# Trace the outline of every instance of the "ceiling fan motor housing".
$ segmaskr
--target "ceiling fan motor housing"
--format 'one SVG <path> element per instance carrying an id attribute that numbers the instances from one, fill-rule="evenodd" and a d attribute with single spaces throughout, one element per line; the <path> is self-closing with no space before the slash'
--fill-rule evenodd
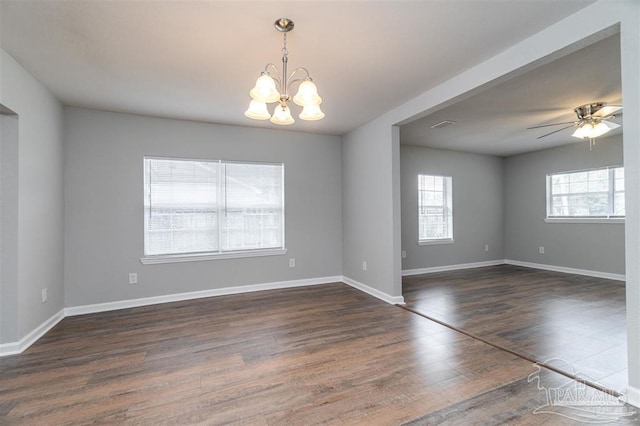
<path id="1" fill-rule="evenodd" d="M 578 119 L 582 120 L 583 119 L 589 117 L 607 105 L 606 102 L 594 102 L 594 103 L 582 105 L 574 109 L 574 110 L 577 115 Z"/>

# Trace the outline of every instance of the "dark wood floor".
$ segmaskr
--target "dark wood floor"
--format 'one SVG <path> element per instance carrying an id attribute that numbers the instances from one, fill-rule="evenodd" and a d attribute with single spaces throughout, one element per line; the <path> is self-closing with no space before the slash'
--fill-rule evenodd
<path id="1" fill-rule="evenodd" d="M 537 370 L 531 363 L 407 311 L 384 303 L 341 283 L 319 286 L 210 298 L 66 318 L 25 353 L 0 359 L 0 424 L 54 425 L 59 424 L 226 424 L 271 425 L 351 424 L 358 425 L 508 424 L 528 425 L 577 423 L 556 414 L 532 413 L 547 402 L 545 388 L 566 384 L 566 378 L 550 371 L 540 371 L 540 382 L 529 383 L 526 378 Z M 637 424 L 638 414 L 620 419 L 619 424 Z M 628 413 L 630 406 L 612 407 L 618 415 Z"/>
<path id="2" fill-rule="evenodd" d="M 403 277 L 403 293 L 408 307 L 433 318 L 541 362 L 552 360 L 553 366 L 591 381 L 596 381 L 613 390 L 622 391 L 627 387 L 627 368 L 625 286 L 623 282 L 583 276 L 538 270 L 508 265 Z"/>

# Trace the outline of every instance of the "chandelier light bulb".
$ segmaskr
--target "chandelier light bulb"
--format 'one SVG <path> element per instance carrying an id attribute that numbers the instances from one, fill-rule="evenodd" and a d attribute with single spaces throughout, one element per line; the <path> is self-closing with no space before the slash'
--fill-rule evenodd
<path id="1" fill-rule="evenodd" d="M 295 121 L 292 116 L 289 108 L 286 104 L 281 106 L 280 104 L 275 107 L 274 113 L 270 120 L 272 123 L 280 125 L 289 125 L 294 123 Z"/>

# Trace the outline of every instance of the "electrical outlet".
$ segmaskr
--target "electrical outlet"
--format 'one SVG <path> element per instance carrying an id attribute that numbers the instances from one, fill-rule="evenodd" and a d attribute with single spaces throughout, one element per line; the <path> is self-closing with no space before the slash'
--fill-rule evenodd
<path id="1" fill-rule="evenodd" d="M 542 246 L 540 246 L 539 249 L 539 254 L 544 254 L 545 252 L 545 248 Z"/>
<path id="2" fill-rule="evenodd" d="M 290 258 L 289 261 L 289 266 L 290 268 L 294 268 L 296 266 L 295 263 L 295 258 Z"/>
<path id="3" fill-rule="evenodd" d="M 368 266 L 366 261 L 363 261 L 362 264 L 362 269 L 363 271 L 367 271 Z"/>
<path id="4" fill-rule="evenodd" d="M 402 251 L 401 254 L 401 256 L 403 259 L 407 257 L 407 253 L 406 251 Z"/>
<path id="5" fill-rule="evenodd" d="M 47 301 L 47 288 L 43 288 L 41 294 L 42 303 L 46 303 Z"/>
<path id="6" fill-rule="evenodd" d="M 487 244 L 485 244 L 485 252 L 488 252 L 489 250 L 489 245 Z"/>
<path id="7" fill-rule="evenodd" d="M 137 284 L 138 280 L 137 273 L 129 273 L 129 284 Z"/>

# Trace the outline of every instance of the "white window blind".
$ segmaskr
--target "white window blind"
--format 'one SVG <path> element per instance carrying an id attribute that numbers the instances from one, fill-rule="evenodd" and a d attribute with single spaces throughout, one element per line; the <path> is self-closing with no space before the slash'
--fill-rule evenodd
<path id="1" fill-rule="evenodd" d="M 547 175 L 547 218 L 623 218 L 625 214 L 624 193 L 624 167 L 607 167 L 596 169 L 551 174 Z"/>
<path id="2" fill-rule="evenodd" d="M 439 240 L 449 240 L 453 239 L 453 219 L 452 196 L 452 180 L 451 176 L 423 175 L 418 175 L 418 200 L 419 242 Z"/>
<path id="3" fill-rule="evenodd" d="M 258 250 L 284 247 L 284 164 L 242 163 L 145 157 L 144 162 L 144 256 L 224 253 L 236 251 Z"/>

